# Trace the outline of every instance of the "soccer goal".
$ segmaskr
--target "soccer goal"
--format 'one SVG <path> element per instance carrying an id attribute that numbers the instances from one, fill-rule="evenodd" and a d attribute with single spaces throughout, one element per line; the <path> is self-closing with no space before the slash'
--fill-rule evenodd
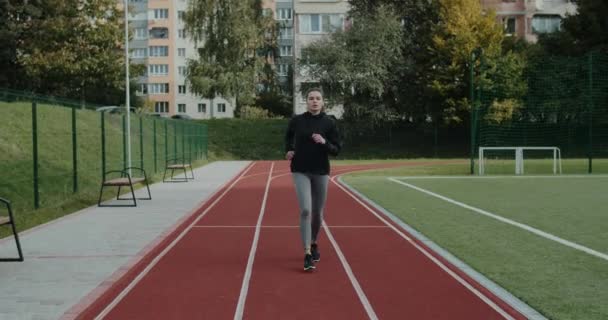
<path id="1" fill-rule="evenodd" d="M 514 172 L 517 175 L 523 175 L 524 173 L 525 151 L 534 151 L 537 156 L 541 152 L 547 155 L 542 157 L 546 159 L 552 155 L 553 174 L 562 174 L 561 152 L 558 147 L 530 147 L 532 146 L 520 147 L 479 147 L 479 152 L 478 175 L 485 175 L 487 158 L 494 153 L 499 152 L 503 155 L 506 151 L 514 161 L 515 165 Z"/>

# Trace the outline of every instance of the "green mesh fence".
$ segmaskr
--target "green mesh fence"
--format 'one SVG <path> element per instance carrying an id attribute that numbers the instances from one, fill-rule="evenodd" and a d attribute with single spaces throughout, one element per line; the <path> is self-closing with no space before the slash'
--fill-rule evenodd
<path id="1" fill-rule="evenodd" d="M 168 158 L 182 158 L 193 162 L 207 157 L 208 138 L 206 125 L 193 121 L 173 120 L 136 114 L 130 115 L 130 136 L 126 130 L 126 116 L 122 114 L 111 114 L 94 111 L 98 106 L 72 101 L 7 90 L 0 90 L 0 170 L 3 174 L 0 186 L 0 196 L 12 201 L 15 209 L 27 211 L 36 208 L 56 207 L 74 201 L 75 196 L 93 199 L 97 198 L 103 171 L 121 170 L 127 166 L 126 139 L 131 139 L 131 166 L 144 168 L 149 176 L 163 173 Z"/>
<path id="2" fill-rule="evenodd" d="M 474 93 L 476 109 L 473 113 L 473 150 L 472 159 L 478 160 L 479 147 L 558 147 L 563 159 L 563 173 L 608 173 L 608 56 L 600 53 L 591 53 L 583 57 L 552 57 L 537 61 L 529 62 L 519 82 L 521 86 L 520 90 L 509 90 L 500 85 L 478 85 Z M 485 153 L 486 159 L 485 173 L 514 173 L 514 150 L 493 150 Z M 530 150 L 525 152 L 524 157 L 526 168 L 525 173 L 552 173 L 552 151 Z M 484 71 L 482 62 L 481 72 L 476 71 L 477 76 Z M 497 77 L 493 81 L 503 81 Z"/>

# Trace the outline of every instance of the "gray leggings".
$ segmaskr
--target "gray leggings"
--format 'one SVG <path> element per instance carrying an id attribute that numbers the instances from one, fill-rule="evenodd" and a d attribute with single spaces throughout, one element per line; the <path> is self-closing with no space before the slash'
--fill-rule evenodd
<path id="1" fill-rule="evenodd" d="M 329 175 L 319 175 L 294 172 L 292 175 L 294 182 L 300 210 L 300 229 L 302 241 L 305 248 L 310 248 L 312 242 L 316 242 L 323 219 L 323 210 L 327 195 L 327 190 Z"/>

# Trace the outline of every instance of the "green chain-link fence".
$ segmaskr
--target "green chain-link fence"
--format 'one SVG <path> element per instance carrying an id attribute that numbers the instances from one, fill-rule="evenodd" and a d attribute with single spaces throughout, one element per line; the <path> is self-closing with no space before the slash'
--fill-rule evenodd
<path id="1" fill-rule="evenodd" d="M 130 117 L 130 135 L 126 130 L 126 116 L 121 113 L 114 114 L 94 111 L 95 106 L 72 101 L 21 93 L 16 91 L 0 90 L 0 170 L 2 174 L 0 186 L 0 196 L 11 199 L 18 209 L 26 209 L 60 206 L 64 202 L 72 201 L 74 194 L 91 194 L 93 199 L 99 190 L 103 171 L 121 170 L 127 166 L 127 138 L 131 143 L 131 166 L 144 168 L 149 176 L 163 172 L 167 159 L 182 158 L 190 162 L 207 158 L 207 126 L 193 121 L 173 120 L 142 115 L 132 113 Z"/>
<path id="2" fill-rule="evenodd" d="M 500 85 L 487 85 L 480 81 L 476 81 L 472 93 L 474 100 L 472 134 L 472 164 L 478 157 L 479 147 L 557 147 L 561 151 L 564 173 L 608 173 L 608 56 L 600 53 L 590 53 L 583 57 L 553 57 L 529 62 L 520 79 L 516 79 L 521 87 L 515 90 L 506 90 Z M 525 150 L 524 161 L 527 173 L 552 173 L 552 150 Z M 503 165 L 514 160 L 514 150 L 491 150 L 483 153 L 487 157 L 485 173 L 515 173 L 510 165 Z M 473 73 L 474 78 L 485 72 L 482 58 L 481 64 Z M 496 78 L 490 80 L 497 82 L 502 80 Z"/>

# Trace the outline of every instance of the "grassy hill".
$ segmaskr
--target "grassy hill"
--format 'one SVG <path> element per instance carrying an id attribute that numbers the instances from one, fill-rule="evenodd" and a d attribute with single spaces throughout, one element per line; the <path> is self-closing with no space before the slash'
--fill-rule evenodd
<path id="1" fill-rule="evenodd" d="M 13 202 L 19 229 L 23 230 L 96 203 L 102 175 L 102 154 L 101 113 L 90 110 L 76 109 L 77 167 L 77 192 L 74 192 L 74 178 L 72 122 L 72 108 L 41 104 L 37 107 L 38 157 L 38 167 L 40 203 L 40 209 L 34 211 L 34 177 L 32 123 L 32 110 L 31 103 L 14 103 L 0 102 L 0 167 L 2 178 L 0 185 L 0 196 Z M 196 149 L 197 138 L 201 138 L 202 131 L 195 131 L 193 122 L 169 121 L 146 117 L 132 116 L 131 123 L 132 165 L 145 168 L 149 176 L 156 180 L 161 176 L 166 157 L 175 155 L 188 157 L 190 151 Z M 123 143 L 123 118 L 119 115 L 105 115 L 106 171 L 124 168 Z M 1 228 L 0 237 L 7 234 L 7 228 Z M 153 140 L 156 135 L 156 162 Z M 194 165 L 201 165 L 207 161 L 197 161 Z M 4 209 L 0 209 L 0 215 L 5 215 Z M 104 196 L 111 197 L 111 191 Z"/>

